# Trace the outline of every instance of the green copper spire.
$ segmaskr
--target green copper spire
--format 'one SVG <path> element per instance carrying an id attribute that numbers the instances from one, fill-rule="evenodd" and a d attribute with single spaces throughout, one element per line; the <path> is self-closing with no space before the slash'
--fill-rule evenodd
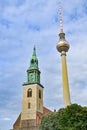
<path id="1" fill-rule="evenodd" d="M 40 85 L 40 72 L 38 66 L 38 60 L 36 54 L 36 49 L 34 45 L 33 52 L 30 62 L 30 65 L 27 71 L 27 84 L 39 83 Z"/>
<path id="2" fill-rule="evenodd" d="M 36 54 L 36 49 L 34 45 L 34 47 L 32 57 L 30 61 L 30 65 L 29 69 L 38 69 L 38 60 Z"/>

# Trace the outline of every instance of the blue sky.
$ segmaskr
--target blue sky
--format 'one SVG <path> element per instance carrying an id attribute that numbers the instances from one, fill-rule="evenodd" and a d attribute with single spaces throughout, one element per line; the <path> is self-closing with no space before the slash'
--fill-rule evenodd
<path id="1" fill-rule="evenodd" d="M 26 80 L 26 71 L 29 66 L 29 62 L 31 57 L 34 45 L 36 46 L 37 52 L 37 56 L 39 60 L 39 66 L 41 73 L 41 83 L 44 87 L 44 105 L 52 110 L 57 109 L 63 107 L 62 82 L 61 69 L 61 58 L 60 54 L 56 51 L 56 44 L 58 41 L 59 26 L 58 5 L 58 1 L 56 0 L 16 0 L 0 0 L 0 78 L 0 130 L 9 130 L 12 126 L 21 111 L 22 93 L 23 88 L 22 85 Z M 71 97 L 71 103 L 77 103 L 83 106 L 87 106 L 87 54 L 86 56 L 87 50 L 87 0 L 67 0 L 65 3 L 65 0 L 61 0 L 63 17 L 63 27 L 66 34 L 66 39 L 70 44 L 70 48 L 67 54 L 67 62 L 69 82 Z"/>

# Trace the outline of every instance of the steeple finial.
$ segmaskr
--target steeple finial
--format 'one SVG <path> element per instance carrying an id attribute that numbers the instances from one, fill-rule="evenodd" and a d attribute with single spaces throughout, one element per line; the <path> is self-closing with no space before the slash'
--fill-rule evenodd
<path id="1" fill-rule="evenodd" d="M 33 52 L 33 56 L 36 56 L 36 48 L 34 44 Z"/>
<path id="2" fill-rule="evenodd" d="M 60 21 L 60 33 L 63 33 L 63 28 L 62 15 L 62 10 L 60 0 L 58 0 L 58 8 Z"/>

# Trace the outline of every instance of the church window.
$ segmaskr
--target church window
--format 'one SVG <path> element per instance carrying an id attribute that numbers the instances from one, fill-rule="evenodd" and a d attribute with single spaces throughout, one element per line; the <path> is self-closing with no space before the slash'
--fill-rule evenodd
<path id="1" fill-rule="evenodd" d="M 31 107 L 31 103 L 28 103 L 28 109 L 32 108 Z"/>
<path id="2" fill-rule="evenodd" d="M 41 90 L 39 90 L 39 97 L 41 100 Z"/>
<path id="3" fill-rule="evenodd" d="M 40 108 L 40 102 L 39 104 L 39 110 Z"/>
<path id="4" fill-rule="evenodd" d="M 32 89 L 28 89 L 27 93 L 27 97 L 32 97 Z"/>
<path id="5" fill-rule="evenodd" d="M 34 62 L 33 58 L 31 61 L 32 65 Z"/>

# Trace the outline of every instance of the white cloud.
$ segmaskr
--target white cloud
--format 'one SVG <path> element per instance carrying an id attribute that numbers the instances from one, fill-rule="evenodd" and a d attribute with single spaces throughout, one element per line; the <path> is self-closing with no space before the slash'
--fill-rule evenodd
<path id="1" fill-rule="evenodd" d="M 11 119 L 7 117 L 6 117 L 4 118 L 3 119 L 3 120 L 8 121 L 12 120 Z"/>
<path id="2" fill-rule="evenodd" d="M 22 89 L 22 83 L 26 81 L 26 71 L 29 65 L 29 61 L 32 54 L 33 46 L 36 45 L 37 50 L 37 54 L 39 61 L 39 67 L 41 71 L 41 84 L 45 86 L 44 93 L 44 105 L 51 109 L 58 109 L 63 106 L 62 86 L 61 65 L 61 58 L 60 54 L 56 51 L 56 43 L 58 42 L 59 22 L 59 18 L 57 21 L 58 13 L 57 4 L 57 0 L 51 0 L 46 1 L 42 0 L 35 1 L 27 0 L 19 2 L 14 0 L 8 0 L 8 2 L 5 0 L 0 0 L 1 5 L 0 12 L 0 78 L 0 110 L 2 114 L 5 118 L 4 122 L 2 119 L 2 125 L 1 129 L 6 130 L 11 128 L 18 115 L 21 111 Z M 68 70 L 71 95 L 71 101 L 83 105 L 87 105 L 87 94 L 86 96 L 87 88 L 87 58 L 86 54 L 87 50 L 86 46 L 87 44 L 87 37 L 86 35 L 87 31 L 87 27 L 86 4 L 86 0 L 82 1 L 83 0 L 75 0 L 77 1 L 69 0 L 65 1 L 61 0 L 63 12 L 63 21 L 64 31 L 66 34 L 66 38 L 70 43 L 70 49 L 67 55 L 67 62 Z M 50 90 L 50 95 L 48 94 Z"/>

